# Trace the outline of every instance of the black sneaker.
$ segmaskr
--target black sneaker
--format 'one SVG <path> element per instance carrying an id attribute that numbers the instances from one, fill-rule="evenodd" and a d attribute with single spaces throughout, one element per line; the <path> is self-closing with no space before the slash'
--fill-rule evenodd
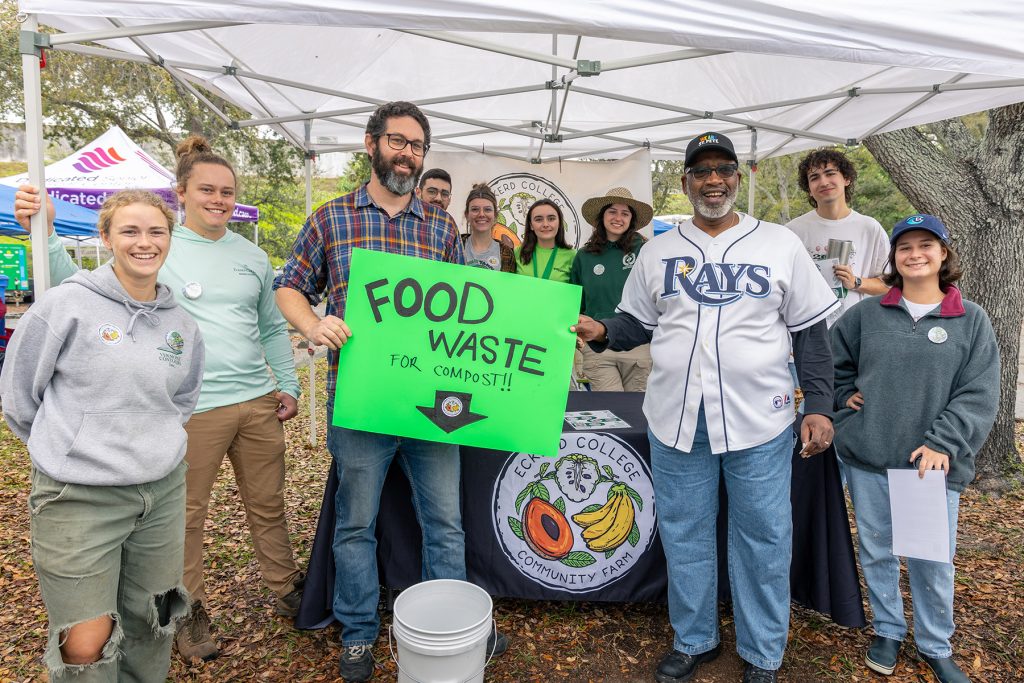
<path id="1" fill-rule="evenodd" d="M 776 670 L 770 670 L 764 669 L 748 662 L 745 666 L 742 683 L 778 683 L 778 675 Z"/>
<path id="2" fill-rule="evenodd" d="M 719 642 L 712 650 L 695 655 L 691 655 L 675 650 L 666 655 L 659 663 L 655 673 L 655 678 L 658 683 L 683 683 L 690 680 L 700 664 L 714 660 L 721 652 L 721 646 Z"/>
<path id="3" fill-rule="evenodd" d="M 939 683 L 970 683 L 970 679 L 966 675 L 951 658 L 932 658 L 919 653 L 921 658 L 929 668 Z"/>
<path id="4" fill-rule="evenodd" d="M 865 656 L 865 664 L 872 670 L 883 675 L 890 675 L 894 672 L 902 643 L 900 641 L 880 636 L 876 636 L 872 642 Z"/>
<path id="5" fill-rule="evenodd" d="M 500 656 L 507 651 L 509 644 L 508 637 L 492 628 L 487 640 L 486 647 L 487 657 L 493 657 Z"/>
<path id="6" fill-rule="evenodd" d="M 373 677 L 374 663 L 370 645 L 355 645 L 343 648 L 339 663 L 339 673 L 346 683 L 361 683 L 369 680 Z"/>

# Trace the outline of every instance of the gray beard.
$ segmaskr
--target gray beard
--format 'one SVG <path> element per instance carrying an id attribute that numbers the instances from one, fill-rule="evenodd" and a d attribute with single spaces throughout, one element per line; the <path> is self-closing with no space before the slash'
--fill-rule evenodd
<path id="1" fill-rule="evenodd" d="M 385 162 L 380 154 L 376 154 L 371 157 L 372 169 L 383 186 L 390 192 L 399 196 L 403 196 L 411 193 L 414 189 L 419 181 L 420 173 L 416 173 L 411 176 L 399 176 L 390 165 Z"/>
<path id="2" fill-rule="evenodd" d="M 722 204 L 715 207 L 709 206 L 700 195 L 692 190 L 689 177 L 687 180 L 687 189 L 690 200 L 696 214 L 706 219 L 715 220 L 723 218 L 732 211 L 738 194 L 738 185 L 730 192 L 727 188 L 725 199 Z"/>

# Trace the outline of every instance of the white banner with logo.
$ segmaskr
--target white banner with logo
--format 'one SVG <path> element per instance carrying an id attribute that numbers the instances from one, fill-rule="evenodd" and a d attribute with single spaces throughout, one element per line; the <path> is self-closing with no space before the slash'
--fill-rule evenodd
<path id="1" fill-rule="evenodd" d="M 464 233 L 468 231 L 464 217 L 466 197 L 474 184 L 483 182 L 489 185 L 498 199 L 498 222 L 515 234 L 514 242 L 518 244 L 523 235 L 526 212 L 535 201 L 542 198 L 552 199 L 561 208 L 567 223 L 566 237 L 571 247 L 578 249 L 589 237 L 592 231 L 581 215 L 582 205 L 588 198 L 605 195 L 610 188 L 625 187 L 637 199 L 648 203 L 652 202 L 651 173 L 651 159 L 649 150 L 644 149 L 618 161 L 568 161 L 534 164 L 472 152 L 429 152 L 423 169 L 442 168 L 451 175 L 453 183 L 452 199 L 448 209 Z M 641 230 L 648 238 L 652 235 L 650 226 Z"/>

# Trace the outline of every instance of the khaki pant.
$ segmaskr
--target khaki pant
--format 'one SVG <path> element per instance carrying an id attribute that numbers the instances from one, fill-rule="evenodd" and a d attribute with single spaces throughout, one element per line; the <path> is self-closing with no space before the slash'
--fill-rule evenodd
<path id="1" fill-rule="evenodd" d="M 184 583 L 193 600 L 206 601 L 203 577 L 203 531 L 210 500 L 210 494 L 225 455 L 229 458 L 246 513 L 249 529 L 263 578 L 271 590 L 281 597 L 293 591 L 293 582 L 299 573 L 290 544 L 284 506 L 285 454 L 284 430 L 275 413 L 279 403 L 273 393 L 254 399 L 194 414 L 185 426 L 188 436 L 187 459 Z"/>
<path id="2" fill-rule="evenodd" d="M 595 352 L 585 345 L 582 350 L 582 368 L 584 376 L 589 379 L 592 391 L 622 391 L 641 392 L 645 391 L 652 364 L 649 344 L 645 344 L 624 352 L 607 350 L 600 353 Z"/>

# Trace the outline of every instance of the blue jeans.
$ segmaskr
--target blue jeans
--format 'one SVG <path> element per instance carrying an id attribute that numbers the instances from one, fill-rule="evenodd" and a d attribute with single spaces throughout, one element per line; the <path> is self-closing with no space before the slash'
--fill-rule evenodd
<path id="1" fill-rule="evenodd" d="M 728 566 L 736 623 L 737 652 L 746 661 L 771 671 L 780 668 L 788 634 L 790 603 L 790 570 L 792 550 L 792 516 L 790 499 L 793 435 L 791 428 L 766 443 L 746 449 L 716 454 L 711 453 L 702 403 L 698 416 L 697 428 L 691 452 L 683 452 L 661 443 L 649 432 L 653 478 L 659 530 L 667 559 L 669 616 L 675 633 L 674 649 L 693 655 L 712 650 L 719 642 L 716 527 L 718 511 L 720 474 L 724 475 L 728 496 Z"/>
<path id="2" fill-rule="evenodd" d="M 866 471 L 853 466 L 847 466 L 847 482 L 855 513 L 858 531 L 859 559 L 868 589 L 869 600 L 873 614 L 872 625 L 877 635 L 894 640 L 904 641 L 907 631 L 900 586 L 900 559 L 892 554 L 892 524 L 887 475 Z M 955 629 L 953 620 L 954 568 L 952 561 L 948 563 L 906 558 L 913 605 L 915 642 L 920 653 L 933 658 L 949 658 L 952 654 L 950 639 Z M 955 546 L 960 493 L 947 489 L 947 504 L 951 552 L 955 552 Z"/>
<path id="3" fill-rule="evenodd" d="M 333 549 L 336 569 L 332 612 L 342 627 L 342 640 L 345 646 L 373 644 L 379 632 L 378 600 L 379 590 L 375 529 L 382 488 L 390 465 L 397 453 L 400 465 L 411 485 L 413 507 L 423 535 L 422 579 L 466 579 L 465 555 L 460 503 L 460 463 L 458 446 L 353 430 L 331 426 L 328 431 L 327 446 L 334 459 L 339 483 L 335 499 L 336 513 Z"/>

